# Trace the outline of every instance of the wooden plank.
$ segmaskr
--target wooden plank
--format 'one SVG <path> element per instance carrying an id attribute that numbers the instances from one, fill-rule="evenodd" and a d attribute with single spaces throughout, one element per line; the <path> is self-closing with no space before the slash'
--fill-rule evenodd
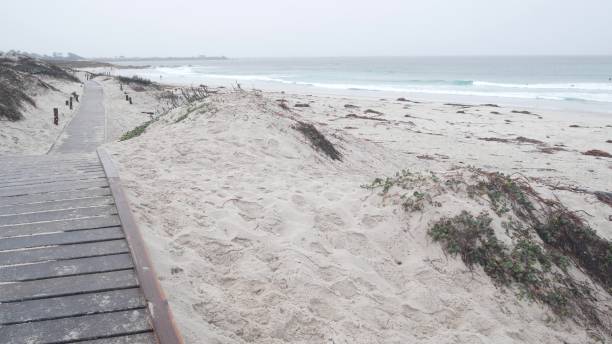
<path id="1" fill-rule="evenodd" d="M 104 196 L 111 195 L 110 188 L 106 187 L 91 189 L 83 190 L 68 190 L 59 192 L 39 194 L 7 197 L 0 197 L 0 206 L 36 203 L 48 201 L 55 201 L 90 197 L 97 196 Z"/>
<path id="2" fill-rule="evenodd" d="M 158 343 L 153 333 L 149 332 L 148 333 L 144 333 L 133 335 L 124 336 L 108 338 L 89 341 L 78 342 L 80 344 L 154 344 Z"/>
<path id="3" fill-rule="evenodd" d="M 23 179 L 4 181 L 0 180 L 0 189 L 5 188 L 19 187 L 26 186 L 43 185 L 48 183 L 57 182 L 79 181 L 94 180 L 106 178 L 105 174 L 102 172 L 94 172 L 96 173 L 78 174 L 75 173 L 71 174 L 58 176 L 57 178 L 51 177 L 52 176 L 47 177 L 28 179 Z"/>
<path id="4" fill-rule="evenodd" d="M 111 240 L 124 238 L 124 234 L 120 227 L 109 227 L 105 228 L 66 232 L 28 236 L 7 238 L 0 239 L 0 251 L 30 248 L 57 245 L 61 245 Z"/>
<path id="5" fill-rule="evenodd" d="M 63 155 L 35 155 L 26 157 L 22 156 L 9 157 L 0 159 L 0 161 L 10 166 L 29 166 L 36 167 L 37 163 L 49 164 L 53 163 L 60 164 L 67 164 L 86 163 L 99 162 L 94 155 L 71 156 Z"/>
<path id="6" fill-rule="evenodd" d="M 65 220 L 97 216 L 112 215 L 117 213 L 116 207 L 113 205 L 104 205 L 102 206 L 68 209 L 47 211 L 13 215 L 0 215 L 0 229 L 4 226 L 20 224 L 50 221 Z"/>
<path id="7" fill-rule="evenodd" d="M 0 179 L 15 177 L 27 176 L 42 175 L 46 175 L 60 173 L 67 174 L 73 172 L 84 171 L 96 169 L 100 169 L 100 164 L 96 163 L 83 165 L 73 166 L 68 166 L 48 167 L 44 166 L 28 167 L 23 167 L 17 166 L 13 168 L 3 168 L 0 172 Z"/>
<path id="8" fill-rule="evenodd" d="M 77 173 L 83 171 L 100 170 L 100 164 L 90 164 L 88 165 L 76 166 L 72 167 L 66 166 L 67 167 L 47 168 L 43 166 L 33 167 L 18 167 L 14 169 L 4 169 L 0 171 L 0 179 L 4 180 L 4 179 L 38 176 L 42 176 L 54 174 L 64 174 Z"/>
<path id="9" fill-rule="evenodd" d="M 91 229 L 118 226 L 121 224 L 118 215 L 110 215 L 108 216 L 91 217 L 76 219 L 22 224 L 0 227 L 0 238 L 37 234 L 41 234 L 59 232 L 64 232 L 87 229 Z"/>
<path id="10" fill-rule="evenodd" d="M 149 318 L 145 310 L 137 310 L 123 311 L 90 315 L 85 316 L 19 324 L 0 327 L 0 342 L 7 344 L 40 343 L 40 344 L 57 343 L 67 343 L 73 341 L 92 339 L 96 339 L 126 334 L 134 334 L 150 330 Z"/>
<path id="11" fill-rule="evenodd" d="M 99 164 L 99 161 L 89 159 L 81 160 L 64 160 L 60 159 L 56 156 L 55 160 L 48 160 L 40 159 L 39 161 L 25 162 L 5 162 L 6 170 L 25 169 L 36 169 L 45 168 L 49 169 L 58 168 L 75 168 L 81 166 L 92 165 Z"/>
<path id="12" fill-rule="evenodd" d="M 14 302 L 47 298 L 97 292 L 131 288 L 139 285 L 135 274 L 133 270 L 121 270 L 123 271 L 108 272 L 96 274 L 80 275 L 14 283 L 6 284 L 0 284 L 0 302 Z"/>
<path id="13" fill-rule="evenodd" d="M 94 154 L 82 154 L 78 155 L 72 154 L 70 155 L 34 155 L 24 156 L 20 155 L 16 156 L 5 156 L 0 159 L 0 163 L 16 165 L 20 165 L 35 164 L 38 162 L 67 162 L 98 161 Z"/>
<path id="14" fill-rule="evenodd" d="M 67 175 L 74 174 L 99 173 L 103 168 L 99 165 L 93 165 L 89 167 L 76 169 L 56 170 L 51 171 L 43 170 L 26 169 L 10 173 L 0 176 L 0 180 L 4 182 L 7 181 L 12 181 L 24 179 L 45 178 L 50 177 Z"/>
<path id="15" fill-rule="evenodd" d="M 98 171 L 102 168 L 99 163 L 97 164 L 92 164 L 84 166 L 80 166 L 60 168 L 50 169 L 46 169 L 40 166 L 32 168 L 17 168 L 14 170 L 4 170 L 0 171 L 0 179 L 18 178 L 39 176 L 46 176 L 51 175 L 62 174 L 79 173 L 89 171 Z"/>
<path id="16" fill-rule="evenodd" d="M 9 282 L 24 281 L 48 278 L 104 272 L 133 268 L 132 260 L 129 254 L 112 255 L 86 258 L 36 263 L 32 264 L 4 267 L 0 267 L 0 282 Z"/>
<path id="17" fill-rule="evenodd" d="M 115 240 L 100 242 L 64 245 L 24 250 L 0 252 L 0 265 L 5 265 L 24 264 L 54 260 L 59 260 L 81 258 L 130 252 L 126 240 Z"/>
<path id="18" fill-rule="evenodd" d="M 53 155 L 28 155 L 8 156 L 4 156 L 0 158 L 0 162 L 14 164 L 20 164 L 35 163 L 39 161 L 45 162 L 54 161 L 68 162 L 71 161 L 98 161 L 96 155 L 88 152 L 83 154 L 75 154 Z"/>
<path id="19" fill-rule="evenodd" d="M 99 197 L 94 197 L 72 200 L 65 200 L 45 202 L 24 205 L 0 206 L 0 215 L 21 214 L 28 213 L 49 211 L 67 209 L 81 208 L 88 207 L 108 205 L 114 204 L 114 200 L 112 196 L 103 196 Z"/>
<path id="20" fill-rule="evenodd" d="M 146 305 L 142 292 L 137 288 L 131 289 L 124 289 L 106 292 L 82 294 L 61 297 L 0 304 L 0 325 L 13 324 L 25 322 L 47 320 L 65 317 L 71 317 L 92 314 L 140 308 L 144 308 Z"/>
<path id="21" fill-rule="evenodd" d="M 127 198 L 122 188 L 118 172 L 114 165 L 110 156 L 104 149 L 98 149 L 98 154 L 108 177 L 111 190 L 115 199 L 118 211 L 127 240 L 129 244 L 139 280 L 141 281 L 141 287 L 150 308 L 154 310 L 151 313 L 156 335 L 160 342 L 164 344 L 183 344 L 183 340 L 176 325 L 165 294 L 159 283 L 156 273 L 138 226 L 130 210 Z"/>
<path id="22" fill-rule="evenodd" d="M 0 197 L 5 197 L 27 195 L 45 193 L 51 193 L 63 191 L 87 189 L 103 187 L 109 186 L 106 180 L 94 180 L 92 181 L 66 182 L 49 183 L 42 185 L 20 187 L 5 189 L 0 189 Z"/>

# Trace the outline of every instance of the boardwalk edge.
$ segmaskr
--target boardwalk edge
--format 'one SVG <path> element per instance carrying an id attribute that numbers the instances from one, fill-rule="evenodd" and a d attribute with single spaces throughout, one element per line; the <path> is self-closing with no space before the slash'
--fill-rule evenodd
<path id="1" fill-rule="evenodd" d="M 160 344 L 185 344 L 179 332 L 169 306 L 168 301 L 158 279 L 140 230 L 130 209 L 128 201 L 122 186 L 118 171 L 109 153 L 103 148 L 98 148 L 97 153 L 107 177 L 120 219 L 133 259 L 139 281 L 149 308 L 156 336 Z"/>

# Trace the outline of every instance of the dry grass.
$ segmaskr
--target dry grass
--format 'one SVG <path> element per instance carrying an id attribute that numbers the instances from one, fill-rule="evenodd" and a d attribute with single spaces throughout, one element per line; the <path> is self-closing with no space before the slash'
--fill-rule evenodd
<path id="1" fill-rule="evenodd" d="M 301 122 L 297 121 L 299 122 L 293 126 L 294 129 L 302 133 L 316 150 L 322 152 L 326 155 L 333 160 L 342 161 L 342 155 L 326 137 L 321 133 L 317 130 L 315 126 L 309 123 Z"/>

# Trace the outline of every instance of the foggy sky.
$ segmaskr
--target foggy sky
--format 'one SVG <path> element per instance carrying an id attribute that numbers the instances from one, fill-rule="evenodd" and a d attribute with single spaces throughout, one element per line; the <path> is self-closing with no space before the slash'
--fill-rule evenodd
<path id="1" fill-rule="evenodd" d="M 85 56 L 165 56 L 224 55 L 232 57 L 288 56 L 394 56 L 419 55 L 612 54 L 612 0 L 315 0 L 164 0 L 21 0 L 3 2 L 0 6 L 0 51 L 14 49 L 40 53 L 65 52 L 69 51 Z"/>

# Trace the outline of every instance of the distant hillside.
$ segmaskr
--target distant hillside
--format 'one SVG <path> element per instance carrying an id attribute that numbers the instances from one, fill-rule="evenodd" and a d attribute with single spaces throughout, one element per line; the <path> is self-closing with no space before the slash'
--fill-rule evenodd
<path id="1" fill-rule="evenodd" d="M 200 56 L 188 57 L 124 57 L 124 56 L 109 58 L 93 58 L 90 60 L 110 62 L 131 61 L 147 61 L 170 60 L 228 60 L 229 58 L 225 56 L 212 56 L 198 55 Z"/>

